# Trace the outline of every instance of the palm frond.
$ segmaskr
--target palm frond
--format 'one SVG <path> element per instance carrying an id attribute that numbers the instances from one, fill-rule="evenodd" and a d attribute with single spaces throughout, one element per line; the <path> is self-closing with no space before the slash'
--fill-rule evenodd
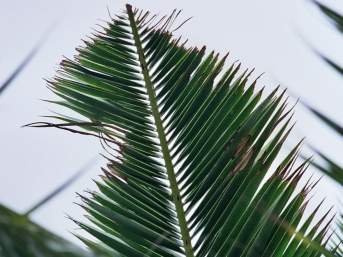
<path id="1" fill-rule="evenodd" d="M 44 257 L 48 256 L 55 257 L 82 257 L 80 256 L 88 257 L 95 256 L 95 255 L 78 247 L 58 236 L 50 232 L 31 221 L 26 216 L 20 215 L 0 204 L 0 256 L 7 257 L 29 256 L 36 257 Z"/>
<path id="2" fill-rule="evenodd" d="M 343 185 L 343 167 L 342 167 L 334 161 L 328 156 L 319 150 L 312 146 L 308 145 L 312 151 L 314 151 L 320 158 L 324 163 L 325 164 L 319 164 L 318 162 L 314 162 L 313 165 L 319 170 L 331 178 L 335 181 Z M 343 136 L 343 128 L 337 123 L 319 111 L 315 109 L 304 103 L 303 103 L 306 108 L 308 109 L 318 118 L 325 124 L 330 128 L 341 136 Z"/>
<path id="3" fill-rule="evenodd" d="M 111 157 L 107 157 L 108 164 L 101 182 L 95 181 L 100 192 L 89 191 L 91 196 L 81 196 L 83 208 L 88 212 L 91 225 L 74 220 L 77 224 L 103 243 L 101 244 L 79 237 L 93 250 L 113 256 L 279 256 L 289 251 L 291 256 L 310 250 L 312 255 L 324 252 L 330 256 L 330 252 L 324 249 L 322 239 L 326 227 L 316 234 L 310 233 L 304 237 L 307 227 L 301 236 L 295 236 L 307 204 L 305 198 L 316 183 L 310 182 L 296 195 L 294 190 L 310 163 L 310 159 L 294 168 L 301 143 L 297 144 L 273 172 L 271 167 L 290 131 L 289 125 L 292 108 L 286 111 L 287 103 L 283 98 L 284 92 L 277 96 L 277 88 L 262 100 L 262 90 L 254 93 L 257 79 L 250 83 L 251 72 L 245 71 L 238 77 L 240 65 L 234 64 L 223 72 L 227 55 L 221 58 L 213 52 L 206 56 L 206 48 L 189 48 L 179 39 L 172 39 L 171 26 L 178 15 L 177 11 L 160 19 L 126 5 L 125 12 L 108 23 L 103 32 L 97 32 L 92 40 L 85 43 L 74 60 L 64 59 L 57 77 L 48 82 L 49 88 L 64 101 L 49 101 L 68 108 L 84 116 L 85 121 L 61 115 L 53 116 L 65 123 L 54 124 L 45 122 L 31 124 L 32 127 L 56 127 L 100 138 Z"/>
<path id="4" fill-rule="evenodd" d="M 14 80 L 22 71 L 31 61 L 43 45 L 45 41 L 48 38 L 55 28 L 57 23 L 56 22 L 51 25 L 50 25 L 48 29 L 43 35 L 40 39 L 25 58 L 15 70 L 0 86 L 0 95 L 5 91 Z"/>
<path id="5" fill-rule="evenodd" d="M 66 256 L 75 257 L 80 256 L 90 257 L 95 255 L 88 251 L 82 249 L 34 223 L 29 218 L 30 214 L 50 201 L 76 180 L 91 167 L 95 159 L 93 158 L 81 169 L 70 178 L 33 206 L 23 214 L 19 214 L 9 209 L 2 205 L 0 205 L 0 257 L 33 256 L 52 256 L 50 257 Z M 104 256 L 99 254 L 96 256 Z"/>
<path id="6" fill-rule="evenodd" d="M 315 5 L 319 6 L 318 7 L 326 17 L 331 24 L 338 30 L 342 33 L 343 33 L 343 16 L 337 12 L 323 4 L 317 1 L 313 1 Z M 343 75 L 343 68 L 335 62 L 333 61 L 321 54 L 319 54 L 324 61 L 341 74 Z"/>
<path id="7" fill-rule="evenodd" d="M 328 156 L 321 151 L 311 146 L 310 147 L 320 158 L 323 163 L 322 165 L 317 162 L 313 163 L 316 168 L 343 186 L 343 167 L 332 160 L 331 156 Z M 337 12 L 333 9 L 317 1 L 312 2 L 320 9 L 322 13 L 335 28 L 341 33 L 343 33 L 343 16 Z M 321 111 L 306 104 L 304 104 L 311 112 L 325 124 L 329 126 L 330 128 L 341 136 L 343 136 L 343 128 L 338 123 L 322 113 Z M 341 247 L 343 229 L 341 223 L 342 218 L 340 217 L 338 220 L 338 232 L 331 233 L 336 236 L 336 240 L 329 242 L 328 239 L 328 244 L 330 243 L 334 253 L 339 256 L 342 256 L 342 245 Z M 324 55 L 319 53 L 318 55 L 328 64 L 342 75 L 343 73 L 343 67 Z M 339 239 L 337 243 L 337 238 Z"/>
<path id="8" fill-rule="evenodd" d="M 337 182 L 343 185 L 343 168 L 330 158 L 330 157 L 323 153 L 321 151 L 310 146 L 311 149 L 316 152 L 319 157 L 324 161 L 323 165 L 316 162 L 314 164 L 315 167 L 330 177 Z M 337 12 L 323 4 L 317 1 L 313 1 L 314 4 L 318 6 L 318 7 L 334 27 L 341 32 L 343 32 L 343 16 Z M 317 109 L 312 107 L 305 103 L 303 103 L 305 107 L 309 110 L 318 118 L 325 124 L 341 136 L 343 136 L 343 130 L 342 126 L 335 121 L 330 118 Z M 323 55 L 319 54 L 329 65 L 342 74 L 343 74 L 343 68 L 338 65 Z"/>
<path id="9" fill-rule="evenodd" d="M 322 12 L 328 19 L 332 24 L 334 26 L 340 31 L 343 33 L 343 16 L 331 8 L 330 8 L 323 4 L 317 1 L 313 1 L 320 9 Z"/>

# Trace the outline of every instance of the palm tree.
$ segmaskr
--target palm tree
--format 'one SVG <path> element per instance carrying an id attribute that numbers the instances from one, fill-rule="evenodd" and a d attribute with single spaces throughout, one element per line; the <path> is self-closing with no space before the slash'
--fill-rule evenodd
<path id="1" fill-rule="evenodd" d="M 82 114 L 83 120 L 59 114 L 48 117 L 58 119 L 59 123 L 41 122 L 29 124 L 30 127 L 53 127 L 99 138 L 107 152 L 107 168 L 102 168 L 102 181 L 95 181 L 100 192 L 89 192 L 88 196 L 80 195 L 82 202 L 81 207 L 87 212 L 91 225 L 73 219 L 75 223 L 95 237 L 95 241 L 76 235 L 98 256 L 319 256 L 323 253 L 328 256 L 336 256 L 338 247 L 324 249 L 331 237 L 328 231 L 331 220 L 325 220 L 329 210 L 314 227 L 312 222 L 320 205 L 308 218 L 303 215 L 309 200 L 305 198 L 318 181 L 310 179 L 297 194 L 296 188 L 311 161 L 311 157 L 298 166 L 296 162 L 302 142 L 297 144 L 274 170 L 271 166 L 292 129 L 290 125 L 293 107 L 289 108 L 283 92 L 278 95 L 278 88 L 262 99 L 263 88 L 255 93 L 256 80 L 251 83 L 248 79 L 252 71 L 240 73 L 240 64 L 232 64 L 229 69 L 222 72 L 227 56 L 220 57 L 213 52 L 206 54 L 206 48 L 188 48 L 180 38 L 174 40 L 171 28 L 179 12 L 174 11 L 171 15 L 160 18 L 127 5 L 123 15 L 117 16 L 83 48 L 78 49 L 79 55 L 73 60 L 62 60 L 58 76 L 48 82 L 49 88 L 64 101 L 50 101 Z M 3 252 L 8 242 L 0 239 L 0 254 L 7 256 L 18 256 L 17 246 L 13 246 L 13 255 Z M 38 242 L 43 238 L 36 233 L 28 232 Z M 51 253 L 44 256 L 58 256 L 50 249 Z M 10 219 L 6 224 L 13 224 L 15 219 Z M 39 256 L 29 251 L 28 256 Z M 15 240 L 11 233 L 10 241 Z"/>

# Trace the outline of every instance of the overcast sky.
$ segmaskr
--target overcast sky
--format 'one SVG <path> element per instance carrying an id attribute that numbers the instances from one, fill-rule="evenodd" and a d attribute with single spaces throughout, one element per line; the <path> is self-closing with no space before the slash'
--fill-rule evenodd
<path id="1" fill-rule="evenodd" d="M 94 166 L 73 185 L 32 215 L 33 220 L 56 233 L 74 242 L 81 244 L 67 231 L 74 231 L 77 226 L 65 218 L 64 212 L 79 220 L 85 212 L 72 202 L 78 202 L 75 192 L 81 192 L 88 188 L 95 189 L 93 181 L 100 173 L 100 166 L 106 163 L 97 153 L 104 152 L 96 139 L 53 129 L 19 128 L 25 124 L 42 120 L 39 116 L 51 114 L 50 110 L 59 111 L 56 107 L 38 99 L 57 99 L 45 86 L 44 78 L 52 78 L 58 65 L 64 56 L 71 58 L 76 54 L 75 47 L 82 45 L 81 39 L 86 39 L 102 20 L 109 20 L 108 7 L 111 14 L 118 14 L 125 7 L 126 1 L 54 0 L 0 0 L 0 84 L 8 77 L 52 24 L 57 24 L 55 28 L 39 52 L 28 66 L 6 91 L 0 97 L 0 202 L 19 212 L 24 212 L 76 172 L 95 156 L 99 156 Z M 341 112 L 343 105 L 342 97 L 343 93 L 342 78 L 315 55 L 308 46 L 313 47 L 343 65 L 343 37 L 333 29 L 316 8 L 308 1 L 303 0 L 279 1 L 266 0 L 196 1 L 162 1 L 152 0 L 138 1 L 127 2 L 135 7 L 142 8 L 152 13 L 169 14 L 174 8 L 183 9 L 179 22 L 191 16 L 194 17 L 175 33 L 189 39 L 188 46 L 207 46 L 208 53 L 213 50 L 222 54 L 229 52 L 228 65 L 237 60 L 242 61 L 242 70 L 255 68 L 254 77 L 266 72 L 259 81 L 258 89 L 265 85 L 268 93 L 279 84 L 284 88 L 288 87 L 292 93 L 320 109 L 341 124 L 343 123 Z M 291 146 L 306 135 L 306 140 L 331 156 L 342 165 L 343 144 L 339 137 L 332 133 L 324 126 L 298 105 L 294 119 L 298 121 L 295 129 L 287 145 Z M 319 200 L 328 195 L 328 206 L 334 202 L 332 191 L 335 188 L 324 179 L 315 192 Z M 338 5 L 332 0 L 334 9 L 343 13 L 343 1 Z M 70 114 L 69 110 L 60 110 L 65 114 Z"/>

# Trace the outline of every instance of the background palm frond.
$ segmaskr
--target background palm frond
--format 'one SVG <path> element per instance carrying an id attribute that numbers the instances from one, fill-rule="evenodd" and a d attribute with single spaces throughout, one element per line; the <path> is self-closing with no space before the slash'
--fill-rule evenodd
<path id="1" fill-rule="evenodd" d="M 323 164 L 318 163 L 320 162 L 315 162 L 314 166 L 337 182 L 343 185 L 343 167 L 342 167 L 321 151 L 312 147 L 310 148 L 315 151 L 320 158 Z M 334 10 L 321 3 L 317 1 L 312 1 L 322 12 L 328 20 L 339 32 L 343 33 L 343 16 Z M 335 121 L 330 118 L 317 109 L 306 104 L 304 105 L 318 118 L 325 124 L 329 126 L 333 130 L 341 136 L 343 136 L 343 127 Z M 342 74 L 343 68 L 339 65 L 333 61 L 321 54 L 318 54 L 322 59 L 337 71 Z"/>
<path id="2" fill-rule="evenodd" d="M 27 256 L 42 257 L 44 256 L 59 257 L 65 256 L 70 257 L 79 257 L 84 256 L 88 257 L 95 256 L 92 253 L 74 245 L 62 238 L 50 232 L 28 219 L 27 216 L 20 215 L 0 204 L 0 256 L 9 257 Z"/>

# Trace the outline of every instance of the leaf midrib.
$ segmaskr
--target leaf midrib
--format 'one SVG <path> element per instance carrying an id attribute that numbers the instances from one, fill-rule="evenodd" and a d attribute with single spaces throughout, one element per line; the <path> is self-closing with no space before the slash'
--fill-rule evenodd
<path id="1" fill-rule="evenodd" d="M 145 58 L 144 53 L 133 14 L 131 5 L 127 4 L 126 6 L 134 39 L 138 54 L 144 80 L 148 95 L 152 113 L 155 121 L 156 128 L 160 142 L 163 156 L 172 193 L 171 197 L 176 209 L 178 219 L 182 238 L 185 251 L 186 257 L 194 257 L 193 249 L 191 244 L 191 240 L 182 201 L 179 187 L 176 178 L 172 161 L 171 155 L 169 150 L 165 133 L 160 114 L 158 109 L 157 102 L 155 95 L 154 90 L 148 68 Z"/>

